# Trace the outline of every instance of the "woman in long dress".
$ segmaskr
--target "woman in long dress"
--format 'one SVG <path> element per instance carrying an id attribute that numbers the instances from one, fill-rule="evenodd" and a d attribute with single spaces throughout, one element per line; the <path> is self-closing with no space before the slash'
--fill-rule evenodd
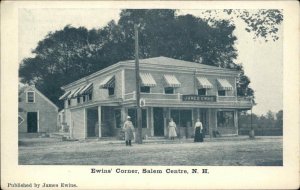
<path id="1" fill-rule="evenodd" d="M 176 124 L 173 120 L 173 118 L 170 118 L 170 121 L 168 125 L 169 131 L 169 138 L 172 140 L 176 139 L 174 138 L 177 137 L 176 128 Z"/>
<path id="2" fill-rule="evenodd" d="M 127 121 L 124 123 L 123 130 L 125 133 L 125 138 L 126 146 L 132 146 L 131 144 L 131 140 L 135 139 L 134 138 L 134 129 L 133 125 L 131 121 L 131 117 L 129 116 L 127 116 Z"/>
<path id="3" fill-rule="evenodd" d="M 200 119 L 197 119 L 197 122 L 195 124 L 195 133 L 194 142 L 203 142 L 203 127 L 201 122 Z"/>

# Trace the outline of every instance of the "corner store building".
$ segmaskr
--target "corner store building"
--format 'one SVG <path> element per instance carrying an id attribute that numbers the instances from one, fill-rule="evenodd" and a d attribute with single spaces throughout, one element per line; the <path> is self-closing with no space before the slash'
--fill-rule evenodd
<path id="1" fill-rule="evenodd" d="M 194 132 L 193 125 L 198 117 L 200 118 L 204 126 L 206 134 L 212 135 L 213 131 L 217 130 L 223 135 L 238 135 L 238 110 L 244 110 L 251 109 L 252 106 L 251 101 L 237 96 L 236 80 L 239 73 L 237 71 L 164 57 L 156 57 L 140 60 L 141 96 L 143 100 L 142 120 L 143 136 L 168 136 L 167 126 L 168 120 L 171 116 L 176 123 L 178 128 L 178 136 L 192 137 Z M 96 137 L 103 137 L 118 136 L 127 115 L 131 116 L 135 126 L 136 121 L 135 76 L 135 64 L 133 59 L 128 61 L 122 61 L 108 67 L 81 79 L 62 87 L 65 92 L 60 98 L 64 103 L 64 116 L 65 122 L 69 129 L 71 137 L 81 139 Z"/>

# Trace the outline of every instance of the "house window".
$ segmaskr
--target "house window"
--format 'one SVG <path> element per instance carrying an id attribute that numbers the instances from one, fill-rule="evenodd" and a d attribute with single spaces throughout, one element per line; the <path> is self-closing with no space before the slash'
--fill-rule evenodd
<path id="1" fill-rule="evenodd" d="M 34 103 L 35 101 L 35 97 L 34 92 L 27 92 L 27 103 Z"/>
<path id="2" fill-rule="evenodd" d="M 77 102 L 79 105 L 80 101 L 80 97 L 77 97 Z"/>
<path id="3" fill-rule="evenodd" d="M 224 90 L 218 90 L 218 96 L 226 96 L 226 91 Z"/>
<path id="4" fill-rule="evenodd" d="M 68 101 L 68 106 L 72 105 L 71 104 L 71 100 L 70 99 L 66 100 Z"/>
<path id="5" fill-rule="evenodd" d="M 145 93 L 150 93 L 150 87 L 148 86 L 143 86 L 140 88 L 140 92 Z"/>
<path id="6" fill-rule="evenodd" d="M 217 123 L 218 127 L 234 127 L 234 112 L 232 111 L 220 111 L 218 112 L 217 113 Z"/>
<path id="7" fill-rule="evenodd" d="M 108 95 L 110 96 L 114 95 L 114 87 L 109 87 L 108 90 Z"/>
<path id="8" fill-rule="evenodd" d="M 204 88 L 200 88 L 202 89 L 198 89 L 198 95 L 201 96 L 205 96 L 206 94 L 206 89 Z"/>
<path id="9" fill-rule="evenodd" d="M 164 91 L 165 89 L 165 94 L 174 94 L 174 88 L 172 87 L 165 87 Z"/>
<path id="10" fill-rule="evenodd" d="M 88 95 L 88 100 L 92 100 L 92 93 L 91 93 L 89 94 Z"/>

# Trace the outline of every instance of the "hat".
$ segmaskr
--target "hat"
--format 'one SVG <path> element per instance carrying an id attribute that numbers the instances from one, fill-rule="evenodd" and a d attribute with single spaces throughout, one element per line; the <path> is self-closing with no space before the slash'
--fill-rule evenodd
<path id="1" fill-rule="evenodd" d="M 128 116 L 127 115 L 127 119 L 130 119 L 132 117 Z"/>

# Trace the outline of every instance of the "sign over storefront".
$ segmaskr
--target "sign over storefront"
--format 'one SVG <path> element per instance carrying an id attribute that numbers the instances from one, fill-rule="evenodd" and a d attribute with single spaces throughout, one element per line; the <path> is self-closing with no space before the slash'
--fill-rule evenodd
<path id="1" fill-rule="evenodd" d="M 216 100 L 216 96 L 206 96 L 190 95 L 182 95 L 182 101 L 194 101 L 209 102 L 215 102 Z"/>

